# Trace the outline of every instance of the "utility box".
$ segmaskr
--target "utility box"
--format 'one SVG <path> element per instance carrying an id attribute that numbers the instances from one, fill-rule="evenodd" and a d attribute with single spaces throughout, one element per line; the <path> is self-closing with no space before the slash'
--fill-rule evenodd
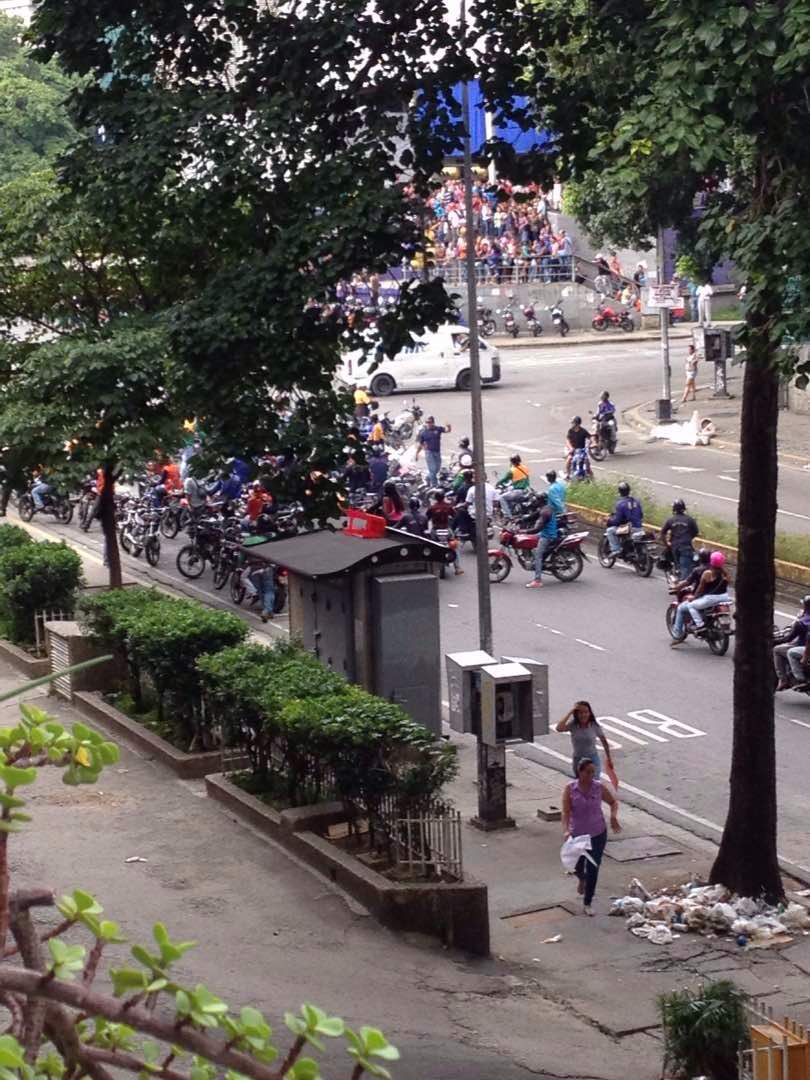
<path id="1" fill-rule="evenodd" d="M 702 340 L 695 342 L 697 348 L 702 348 L 704 359 L 714 364 L 714 378 L 713 397 L 728 397 L 727 386 L 727 363 L 734 357 L 734 334 L 732 330 L 724 327 L 705 326 L 693 332 L 695 336 L 700 335 Z"/>
<path id="2" fill-rule="evenodd" d="M 501 656 L 501 664 L 507 664 L 514 663 L 522 665 L 530 672 L 532 680 L 532 734 L 528 742 L 539 736 L 549 734 L 549 686 L 548 665 L 532 659 L 512 656 Z"/>
<path id="3" fill-rule="evenodd" d="M 278 541 L 256 536 L 242 544 L 246 553 L 288 570 L 290 635 L 315 654 L 322 663 L 367 690 L 401 705 L 412 718 L 436 734 L 441 734 L 441 704 L 438 585 L 435 569 L 451 560 L 452 554 L 446 546 L 388 528 L 385 537 L 367 539 L 337 531 L 322 530 Z"/>
<path id="4" fill-rule="evenodd" d="M 523 664 L 513 662 L 488 666 L 481 669 L 481 742 L 489 746 L 497 746 L 509 741 L 532 741 L 533 715 L 532 690 L 532 674 Z"/>
<path id="5" fill-rule="evenodd" d="M 50 658 L 52 672 L 60 671 L 77 664 L 104 655 L 107 650 L 94 641 L 91 635 L 85 634 L 82 626 L 77 621 L 63 620 L 44 622 L 48 654 Z M 126 674 L 120 659 L 112 659 L 83 671 L 57 675 L 50 684 L 49 692 L 71 700 L 75 691 L 107 691 L 116 685 Z"/>
<path id="6" fill-rule="evenodd" d="M 467 652 L 447 654 L 445 658 L 448 688 L 449 714 L 449 724 L 454 731 L 481 736 L 481 696 L 480 669 L 497 663 L 496 658 L 481 649 Z"/>

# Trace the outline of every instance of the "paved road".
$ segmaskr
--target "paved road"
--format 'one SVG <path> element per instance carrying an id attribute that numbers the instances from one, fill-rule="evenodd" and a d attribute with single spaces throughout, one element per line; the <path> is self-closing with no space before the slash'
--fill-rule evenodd
<path id="1" fill-rule="evenodd" d="M 725 817 L 731 738 L 731 655 L 717 659 L 703 646 L 691 642 L 678 651 L 670 650 L 663 617 L 669 597 L 659 574 L 643 582 L 624 566 L 605 571 L 594 559 L 575 584 L 550 583 L 544 591 L 525 591 L 528 575 L 516 566 L 507 582 L 493 588 L 495 643 L 498 653 L 536 657 L 550 664 L 551 717 L 560 717 L 577 697 L 591 699 L 615 746 L 618 769 L 628 796 L 705 835 L 716 835 Z M 606 387 L 620 407 L 655 395 L 659 352 L 644 345 L 609 348 L 601 345 L 596 356 L 580 350 L 505 354 L 503 385 L 484 394 L 488 465 L 500 468 L 518 450 L 536 476 L 560 462 L 562 436 L 574 411 L 584 415 Z M 732 453 L 649 444 L 624 430 L 615 464 L 622 474 L 659 487 L 667 499 L 681 493 L 698 512 L 704 507 L 733 517 L 736 464 Z M 778 769 L 781 801 L 780 850 L 791 861 L 810 866 L 806 850 L 806 825 L 810 804 L 805 765 L 810 749 L 810 700 L 792 693 L 779 696 L 777 707 Z M 473 560 L 465 555 L 468 573 L 441 584 L 442 649 L 448 653 L 477 646 L 477 615 Z M 449 392 L 419 396 L 420 402 L 442 422 L 454 424 L 446 451 L 469 429 L 467 396 Z M 808 474 L 790 466 L 781 472 L 783 510 L 795 528 L 810 529 L 806 495 Z M 213 593 L 208 575 L 193 584 L 179 580 L 173 566 L 179 542 L 165 543 L 157 580 L 178 584 L 190 595 L 227 603 L 227 593 Z M 525 752 L 564 771 L 569 760 L 567 737 L 553 734 Z M 99 557 L 100 546 L 97 532 L 81 538 Z M 777 619 L 789 620 L 794 606 L 782 603 Z M 78 530 L 73 526 L 58 531 L 75 541 Z M 146 572 L 142 561 L 125 560 L 128 566 Z M 262 626 L 255 615 L 247 615 L 259 632 Z"/>

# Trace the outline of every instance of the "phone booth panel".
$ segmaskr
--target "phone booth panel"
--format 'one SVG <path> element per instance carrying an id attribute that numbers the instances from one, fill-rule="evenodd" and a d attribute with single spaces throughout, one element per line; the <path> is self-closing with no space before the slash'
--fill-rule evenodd
<path id="1" fill-rule="evenodd" d="M 480 735 L 481 727 L 481 687 L 480 672 L 482 668 L 497 663 L 496 658 L 482 650 L 474 650 L 468 652 L 449 654 L 445 655 L 448 689 L 449 715 L 450 728 L 458 732 Z"/>
<path id="2" fill-rule="evenodd" d="M 481 741 L 490 746 L 497 746 L 509 741 L 532 741 L 533 713 L 532 690 L 532 675 L 526 667 L 518 663 L 494 664 L 481 669 Z"/>

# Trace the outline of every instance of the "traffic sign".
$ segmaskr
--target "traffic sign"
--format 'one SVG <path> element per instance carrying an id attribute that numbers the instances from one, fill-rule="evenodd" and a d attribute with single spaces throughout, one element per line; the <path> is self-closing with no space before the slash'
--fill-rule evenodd
<path id="1" fill-rule="evenodd" d="M 664 308 L 672 308 L 680 306 L 680 296 L 679 287 L 674 284 L 665 284 L 661 285 L 652 285 L 648 287 L 645 301 L 646 307 L 653 309 Z"/>

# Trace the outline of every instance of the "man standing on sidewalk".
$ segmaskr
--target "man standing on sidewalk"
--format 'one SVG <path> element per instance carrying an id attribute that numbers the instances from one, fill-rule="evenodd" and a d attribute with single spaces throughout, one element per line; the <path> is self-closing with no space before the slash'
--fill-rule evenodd
<path id="1" fill-rule="evenodd" d="M 452 428 L 450 424 L 443 426 L 436 426 L 434 416 L 427 416 L 426 425 L 419 434 L 416 458 L 424 449 L 427 472 L 427 481 L 429 486 L 435 486 L 441 466 L 441 434 L 451 432 Z"/>

